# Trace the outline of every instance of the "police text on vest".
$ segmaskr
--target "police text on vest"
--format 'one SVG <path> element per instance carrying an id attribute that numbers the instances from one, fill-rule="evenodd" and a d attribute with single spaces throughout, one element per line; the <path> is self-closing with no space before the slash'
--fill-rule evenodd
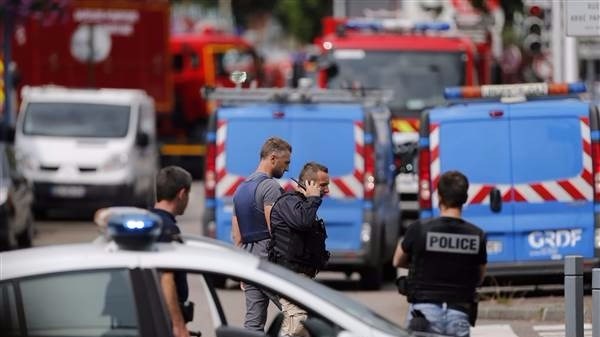
<path id="1" fill-rule="evenodd" d="M 467 254 L 476 254 L 479 252 L 480 240 L 479 236 L 475 235 L 461 234 L 457 234 L 434 232 L 428 232 L 427 237 L 426 250 L 429 251 L 443 252 Z"/>

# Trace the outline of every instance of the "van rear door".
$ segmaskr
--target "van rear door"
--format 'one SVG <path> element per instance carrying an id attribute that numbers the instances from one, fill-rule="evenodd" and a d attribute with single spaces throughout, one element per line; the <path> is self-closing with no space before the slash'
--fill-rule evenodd
<path id="1" fill-rule="evenodd" d="M 565 255 L 579 255 L 585 257 L 594 257 L 594 230 L 591 147 L 589 121 L 589 105 L 575 100 L 525 102 L 509 105 L 511 115 L 509 144 L 512 157 L 512 177 L 514 185 L 512 200 L 514 206 L 515 252 L 517 261 L 562 259 Z"/>
<path id="2" fill-rule="evenodd" d="M 330 251 L 349 250 L 356 250 L 360 248 L 360 232 L 363 219 L 363 193 L 362 176 L 364 169 L 364 161 L 361 150 L 364 143 L 363 118 L 364 113 L 360 104 L 262 104 L 222 107 L 217 111 L 216 152 L 216 161 L 215 168 L 217 179 L 215 205 L 216 236 L 219 240 L 230 241 L 231 218 L 233 207 L 232 197 L 237 187 L 258 165 L 260 148 L 267 138 L 277 136 L 286 140 L 292 145 L 292 152 L 290 170 L 279 181 L 284 188 L 289 189 L 293 187 L 290 176 L 297 177 L 304 164 L 309 161 L 315 161 L 328 166 L 330 178 L 330 195 L 324 199 L 318 214 L 325 219 L 328 232 L 327 246 Z"/>
<path id="3" fill-rule="evenodd" d="M 362 173 L 364 173 L 364 161 L 362 149 L 364 142 L 364 135 L 363 124 L 364 112 L 361 104 L 291 104 L 286 106 L 284 113 L 291 126 L 289 140 L 292 145 L 292 164 L 288 176 L 297 177 L 303 165 L 309 161 L 315 161 L 325 165 L 329 168 L 330 184 L 330 192 L 321 205 L 318 214 L 325 220 L 328 232 L 327 247 L 329 251 L 355 251 L 361 248 L 360 232 L 363 220 L 364 206 Z"/>
<path id="4" fill-rule="evenodd" d="M 504 104 L 498 103 L 470 105 L 458 105 L 446 108 L 435 109 L 430 112 L 429 144 L 431 159 L 432 202 L 435 216 L 439 216 L 437 190 L 437 184 L 440 174 L 449 170 L 459 170 L 467 176 L 470 183 L 468 200 L 463 210 L 463 216 L 469 221 L 483 228 L 488 236 L 488 258 L 490 262 L 515 260 L 513 215 L 514 204 L 502 201 L 500 209 L 492 209 L 491 197 L 494 193 L 507 200 L 512 180 L 512 176 L 509 135 L 510 131 L 509 112 Z"/>

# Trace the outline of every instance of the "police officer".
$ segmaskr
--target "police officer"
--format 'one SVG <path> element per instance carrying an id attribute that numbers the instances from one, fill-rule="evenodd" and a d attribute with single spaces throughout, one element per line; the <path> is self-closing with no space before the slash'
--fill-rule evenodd
<path id="1" fill-rule="evenodd" d="M 394 256 L 394 266 L 409 269 L 405 290 L 410 305 L 407 319 L 410 327 L 418 320 L 426 319 L 426 325 L 420 324 L 420 328 L 430 332 L 453 336 L 470 336 L 470 325 L 474 326 L 476 317 L 476 288 L 483 280 L 487 263 L 486 240 L 484 232 L 478 227 L 462 219 L 462 207 L 468 196 L 468 179 L 459 171 L 449 171 L 441 175 L 438 185 L 440 216 L 434 219 L 417 221 L 408 228 L 403 240 L 398 246 Z"/>
<path id="2" fill-rule="evenodd" d="M 247 251 L 262 258 L 267 259 L 267 248 L 270 238 L 270 214 L 272 206 L 284 190 L 274 178 L 281 178 L 289 167 L 292 148 L 284 139 L 273 137 L 266 140 L 261 149 L 259 166 L 237 189 L 233 198 L 234 206 L 232 220 L 232 238 L 235 245 L 240 246 Z M 266 322 L 269 297 L 265 291 L 251 284 L 244 284 L 243 287 L 246 299 L 246 312 L 244 326 L 247 330 L 263 331 Z"/>
<path id="3" fill-rule="evenodd" d="M 314 162 L 305 164 L 299 176 L 299 185 L 295 191 L 285 193 L 276 201 L 271 211 L 271 225 L 272 237 L 269 247 L 269 260 L 313 279 L 318 271 L 324 267 L 329 258 L 329 253 L 325 248 L 326 231 L 323 221 L 317 218 L 317 211 L 322 201 L 322 197 L 329 192 L 329 177 L 327 167 Z M 282 324 L 281 333 L 285 336 L 309 336 L 301 322 L 307 318 L 307 312 L 284 298 L 279 298 L 284 318 Z"/>
<path id="4" fill-rule="evenodd" d="M 156 202 L 150 211 L 159 216 L 162 221 L 162 229 L 158 241 L 163 242 L 182 241 L 181 233 L 174 216 L 183 214 L 188 204 L 192 181 L 192 175 L 183 168 L 176 166 L 168 166 L 161 169 L 156 176 Z M 186 273 L 181 271 L 166 271 L 161 273 L 160 278 L 161 285 L 172 325 L 174 337 L 191 337 L 188 330 L 185 324 L 193 319 L 193 304 L 188 302 L 189 290 Z M 111 214 L 111 208 L 104 208 L 96 211 L 94 218 L 95 222 L 105 227 Z"/>
<path id="5" fill-rule="evenodd" d="M 188 204 L 192 181 L 192 177 L 190 173 L 181 167 L 175 166 L 168 166 L 161 169 L 156 176 L 156 201 L 155 206 L 149 210 L 161 217 L 163 225 L 161 234 L 158 239 L 159 242 L 164 242 L 181 241 L 181 233 L 174 216 L 183 214 Z M 186 327 L 186 323 L 192 320 L 193 310 L 190 302 L 187 302 L 189 293 L 186 273 L 181 271 L 166 271 L 161 273 L 160 280 L 168 311 L 170 315 L 173 328 L 173 333 L 175 337 L 190 337 L 189 333 Z"/>

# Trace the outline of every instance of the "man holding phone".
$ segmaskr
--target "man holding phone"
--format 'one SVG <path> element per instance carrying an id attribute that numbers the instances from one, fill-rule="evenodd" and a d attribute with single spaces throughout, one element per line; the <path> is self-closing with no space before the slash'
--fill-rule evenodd
<path id="1" fill-rule="evenodd" d="M 326 264 L 330 254 L 325 248 L 326 230 L 323 220 L 317 217 L 317 211 L 322 201 L 322 197 L 329 192 L 329 177 L 327 167 L 315 162 L 305 164 L 299 176 L 298 188 L 294 191 L 285 193 L 277 199 L 271 210 L 271 231 L 272 237 L 268 248 L 269 254 L 269 260 L 313 279 Z M 281 297 L 280 301 L 284 318 L 281 330 L 283 336 L 309 336 L 301 322 L 307 318 L 307 311 Z"/>

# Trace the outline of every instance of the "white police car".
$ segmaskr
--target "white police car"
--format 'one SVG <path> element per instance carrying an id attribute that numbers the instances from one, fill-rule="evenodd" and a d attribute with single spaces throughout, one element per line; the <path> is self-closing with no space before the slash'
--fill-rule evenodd
<path id="1" fill-rule="evenodd" d="M 364 306 L 318 283 L 273 264 L 261 260 L 229 245 L 201 237 L 185 237 L 185 243 L 154 243 L 160 231 L 160 219 L 148 211 L 123 208 L 109 217 L 105 236 L 91 243 L 43 247 L 0 253 L 0 331 L 6 336 L 172 336 L 170 322 L 157 276 L 163 270 L 182 270 L 188 272 L 191 296 L 196 303 L 196 314 L 188 327 L 197 327 L 204 336 L 278 336 L 281 315 L 274 319 L 266 334 L 247 331 L 241 327 L 228 324 L 226 305 L 233 305 L 243 311 L 243 300 L 232 304 L 227 291 L 215 291 L 212 280 L 223 277 L 257 284 L 304 307 L 310 313 L 306 324 L 313 337 L 324 336 L 409 336 L 407 331 L 379 316 Z"/>

